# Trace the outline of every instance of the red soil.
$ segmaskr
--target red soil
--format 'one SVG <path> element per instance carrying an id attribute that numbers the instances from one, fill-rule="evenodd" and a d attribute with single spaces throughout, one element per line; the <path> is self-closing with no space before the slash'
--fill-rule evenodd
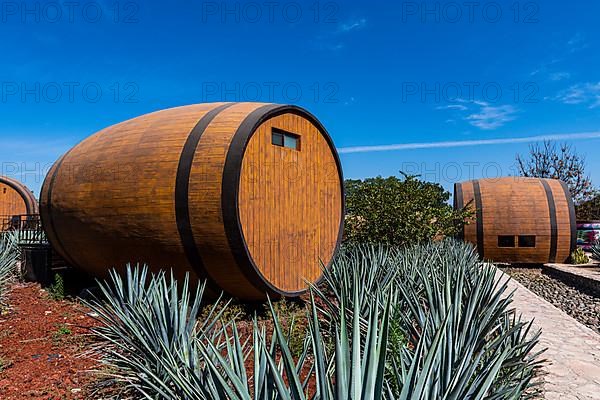
<path id="1" fill-rule="evenodd" d="M 118 388 L 104 387 L 98 395 L 95 390 L 100 379 L 90 371 L 99 367 L 98 362 L 85 355 L 94 341 L 89 335 L 89 328 L 101 324 L 88 315 L 89 309 L 75 300 L 65 300 L 59 301 L 51 299 L 47 291 L 41 288 L 39 284 L 14 284 L 7 299 L 8 309 L 0 315 L 0 400 L 28 399 L 69 400 L 100 398 L 104 393 L 113 394 Z M 248 320 L 238 321 L 238 327 L 242 342 L 252 338 L 252 323 Z M 286 311 L 281 315 L 284 332 L 288 331 L 289 313 L 304 313 L 300 310 Z M 302 319 L 296 320 L 298 334 L 304 335 L 307 321 Z M 266 324 L 269 339 L 273 328 L 271 320 L 267 318 L 260 323 Z M 315 393 L 314 376 L 309 382 L 309 393 Z M 311 371 L 309 361 L 302 372 L 303 379 Z M 253 372 L 250 356 L 246 365 L 250 376 Z"/>
<path id="2" fill-rule="evenodd" d="M 75 301 L 58 301 L 50 299 L 48 293 L 37 284 L 16 284 L 7 299 L 8 311 L 0 315 L 0 399 L 87 399 L 92 397 L 90 387 L 96 378 L 88 371 L 98 365 L 92 360 L 81 355 L 86 351 L 90 341 L 86 335 L 90 327 L 97 323 L 86 314 L 90 311 Z"/>

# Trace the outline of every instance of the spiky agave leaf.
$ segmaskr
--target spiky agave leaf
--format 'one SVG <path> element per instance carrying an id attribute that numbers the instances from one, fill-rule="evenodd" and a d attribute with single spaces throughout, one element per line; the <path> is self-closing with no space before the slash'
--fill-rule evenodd
<path id="1" fill-rule="evenodd" d="M 0 233 L 0 303 L 2 303 L 5 299 L 7 288 L 10 283 L 17 275 L 17 262 L 20 257 L 20 250 L 18 244 L 18 232 L 14 231 L 9 232 Z"/>
<path id="2" fill-rule="evenodd" d="M 407 249 L 399 265 L 399 275 L 396 283 L 399 290 L 399 305 L 404 312 L 400 313 L 404 325 L 422 355 L 408 350 L 394 353 L 400 355 L 400 359 L 394 361 L 405 371 L 420 371 L 419 380 L 426 373 L 430 374 L 425 385 L 411 384 L 410 374 L 404 374 L 399 381 L 402 393 L 410 392 L 413 399 L 426 394 L 432 398 L 461 399 L 465 398 L 474 399 L 492 398 L 507 399 L 520 398 L 527 388 L 539 363 L 533 350 L 538 341 L 538 334 L 528 337 L 530 326 L 521 322 L 510 307 L 512 294 L 507 292 L 507 283 L 496 280 L 496 269 L 491 265 L 480 263 L 472 248 L 463 244 L 446 241 L 441 243 L 433 243 L 417 249 Z M 410 272 L 416 265 L 420 265 L 415 274 Z M 419 367 L 411 370 L 416 361 Z"/>
<path id="3" fill-rule="evenodd" d="M 207 398 L 224 398 L 238 400 L 263 399 L 275 399 L 304 400 L 308 381 L 301 379 L 301 373 L 307 361 L 308 351 L 307 345 L 297 361 L 292 358 L 287 341 L 276 313 L 271 306 L 270 310 L 273 320 L 273 332 L 269 339 L 264 324 L 260 325 L 256 318 L 253 321 L 251 352 L 240 339 L 236 325 L 231 322 L 225 331 L 227 345 L 222 350 L 209 340 L 198 340 L 199 348 L 203 358 L 206 362 L 206 378 L 211 384 L 207 385 L 207 389 L 199 388 Z M 251 370 L 253 374 L 252 379 L 248 379 L 245 368 L 247 359 L 247 355 L 251 355 Z"/>
<path id="4" fill-rule="evenodd" d="M 353 314 L 356 310 L 362 318 L 360 320 L 364 331 L 366 327 L 363 322 L 368 321 L 370 310 L 374 302 L 379 305 L 381 313 L 386 304 L 386 295 L 391 293 L 397 273 L 396 263 L 401 251 L 397 249 L 386 245 L 355 244 L 344 246 L 336 256 L 330 268 L 323 270 L 323 282 L 317 286 L 311 284 L 311 288 L 319 299 L 320 306 L 319 310 L 322 314 L 330 335 L 332 335 L 336 325 L 340 326 L 339 311 L 342 300 L 346 305 L 347 319 L 351 320 Z M 358 289 L 358 308 L 354 307 L 354 289 Z"/>
<path id="5" fill-rule="evenodd" d="M 214 323 L 203 333 L 150 336 L 159 346 L 136 343 L 147 336 L 151 325 L 145 320 L 166 319 L 158 327 L 170 326 L 186 312 L 177 305 L 188 304 L 188 300 L 150 301 L 150 317 L 127 302 L 137 303 L 145 310 L 142 296 L 173 299 L 173 294 L 162 283 L 134 284 L 148 280 L 144 273 L 129 277 L 135 294 L 130 298 L 118 283 L 114 293 L 104 289 L 105 295 L 116 297 L 107 315 L 127 320 L 133 315 L 140 316 L 142 321 L 126 321 L 123 329 L 111 330 L 105 336 L 117 342 L 122 334 L 132 337 L 115 344 L 115 357 L 123 375 L 132 377 L 131 384 L 148 398 L 182 399 L 303 400 L 308 397 L 307 384 L 314 379 L 316 389 L 313 400 L 405 399 L 516 399 L 526 394 L 535 371 L 539 366 L 534 350 L 538 336 L 530 332 L 531 325 L 523 323 L 510 308 L 510 294 L 506 293 L 506 283 L 496 281 L 493 267 L 480 263 L 471 247 L 448 241 L 395 251 L 378 248 L 349 250 L 346 257 L 326 279 L 326 289 L 311 291 L 308 335 L 302 355 L 297 360 L 292 357 L 286 335 L 272 306 L 273 334 L 268 336 L 265 326 L 254 320 L 250 342 L 242 341 L 235 323 L 229 322 L 214 330 Z M 409 343 L 393 342 L 388 334 L 392 314 L 400 327 L 406 331 Z M 374 279 L 368 275 L 370 267 L 375 267 Z M 333 352 L 328 346 L 328 340 L 334 340 Z M 186 299 L 187 282 L 181 298 Z M 124 307 L 124 312 L 111 310 Z M 317 303 L 325 304 L 322 310 Z"/>
<path id="6" fill-rule="evenodd" d="M 598 240 L 592 245 L 590 250 L 592 254 L 592 258 L 596 260 L 596 261 L 600 261 L 600 240 Z"/>
<path id="7" fill-rule="evenodd" d="M 358 316 L 347 321 L 348 305 L 344 300 L 338 318 L 342 322 L 336 329 L 335 351 L 331 354 L 327 352 L 318 310 L 312 293 L 309 314 L 309 336 L 302 354 L 296 361 L 291 355 L 287 337 L 283 331 L 277 314 L 270 304 L 270 309 L 273 326 L 273 333 L 269 340 L 264 325 L 260 326 L 255 318 L 253 325 L 252 348 L 252 366 L 253 376 L 251 380 L 246 379 L 244 369 L 235 367 L 243 364 L 244 345 L 240 341 L 235 324 L 231 325 L 232 336 L 226 340 L 232 343 L 222 351 L 209 341 L 199 341 L 201 352 L 206 362 L 211 389 L 203 394 L 210 398 L 224 398 L 240 400 L 260 399 L 303 400 L 308 398 L 323 400 L 372 400 L 381 399 L 386 388 L 384 378 L 387 349 L 386 343 L 389 324 L 389 306 L 381 315 L 377 303 L 371 303 L 368 321 L 361 321 L 358 310 L 360 306 L 358 284 L 354 288 L 352 315 Z M 316 385 L 315 393 L 309 397 L 307 386 L 312 377 Z M 364 323 L 366 327 L 365 333 L 361 327 Z M 307 376 L 303 377 L 303 371 L 308 371 Z"/>
<path id="8" fill-rule="evenodd" d="M 132 387 L 150 397 L 157 394 L 166 398 L 171 394 L 179 396 L 185 395 L 185 389 L 172 381 L 171 369 L 176 368 L 182 373 L 195 376 L 201 376 L 201 362 L 197 348 L 194 344 L 196 336 L 200 334 L 205 335 L 215 332 L 220 314 L 215 312 L 218 302 L 213 307 L 205 320 L 197 322 L 196 317 L 202 301 L 204 285 L 198 285 L 194 295 L 190 294 L 189 279 L 186 275 L 181 288 L 172 274 L 168 280 L 165 273 L 150 274 L 146 266 L 133 266 L 127 265 L 125 280 L 113 269 L 110 273 L 110 282 L 99 282 L 101 296 L 86 303 L 96 316 L 101 325 L 92 329 L 92 333 L 99 339 L 99 344 L 92 350 L 100 355 L 103 362 L 117 372 L 114 377 L 125 382 Z"/>
<path id="9" fill-rule="evenodd" d="M 480 262 L 472 247 L 455 241 L 445 241 L 404 248 L 393 257 L 393 262 L 385 270 L 383 287 L 395 287 L 399 294 L 390 298 L 394 319 L 392 323 L 405 331 L 410 343 L 389 341 L 390 351 L 386 380 L 390 387 L 386 396 L 393 398 L 424 398 L 471 399 L 488 398 L 506 399 L 519 398 L 532 386 L 532 379 L 541 362 L 534 350 L 540 333 L 530 333 L 531 326 L 522 322 L 510 307 L 511 294 L 507 292 L 506 283 L 496 281 L 494 267 Z M 368 288 L 361 291 L 361 304 L 367 304 L 382 293 L 376 284 L 367 286 L 363 271 L 368 270 L 370 262 L 358 265 L 351 263 L 336 265 L 346 271 L 336 271 L 336 276 L 344 276 L 343 282 L 330 279 L 325 281 L 327 288 L 317 293 L 321 296 L 329 290 L 337 294 L 337 302 L 327 302 L 323 312 L 327 320 L 334 320 L 339 327 L 340 320 L 336 320 L 335 311 L 355 282 Z M 370 254 L 369 250 L 361 249 L 362 254 Z"/>

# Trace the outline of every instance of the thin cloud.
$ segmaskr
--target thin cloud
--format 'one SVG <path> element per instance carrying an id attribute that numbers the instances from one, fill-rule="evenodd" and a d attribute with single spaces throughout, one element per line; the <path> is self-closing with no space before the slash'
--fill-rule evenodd
<path id="1" fill-rule="evenodd" d="M 555 73 L 551 73 L 549 77 L 551 81 L 559 81 L 566 80 L 571 78 L 571 74 L 567 72 L 557 72 Z"/>
<path id="2" fill-rule="evenodd" d="M 437 110 L 452 110 L 465 111 L 469 109 L 465 106 L 460 104 L 452 104 L 448 105 L 436 107 Z"/>
<path id="3" fill-rule="evenodd" d="M 349 99 L 344 102 L 344 105 L 347 106 L 355 103 L 355 97 L 351 96 Z"/>
<path id="4" fill-rule="evenodd" d="M 586 41 L 585 35 L 581 33 L 578 33 L 572 37 L 567 43 L 570 52 L 573 53 L 584 49 L 588 47 L 588 45 Z"/>
<path id="5" fill-rule="evenodd" d="M 563 41 L 560 45 L 561 49 L 564 48 L 560 53 L 558 58 L 554 58 L 547 62 L 542 63 L 535 70 L 530 73 L 530 76 L 535 77 L 540 77 L 543 79 L 548 79 L 551 81 L 559 81 L 572 78 L 570 73 L 553 70 L 556 64 L 563 62 L 566 59 L 573 57 L 573 53 L 576 53 L 589 47 L 584 33 L 578 32 L 567 41 Z"/>
<path id="6" fill-rule="evenodd" d="M 535 76 L 542 75 L 540 74 L 546 75 L 551 68 L 556 64 L 557 64 L 563 60 L 559 58 L 554 58 L 550 60 L 550 61 L 542 63 L 539 67 L 530 73 L 530 76 L 534 77 Z"/>
<path id="7" fill-rule="evenodd" d="M 344 42 L 345 37 L 344 35 L 354 31 L 362 29 L 367 25 L 367 21 L 364 17 L 347 23 L 336 24 L 333 29 L 326 33 L 317 37 L 313 44 L 318 50 L 322 50 L 330 52 L 337 52 L 346 48 L 346 44 Z"/>
<path id="8" fill-rule="evenodd" d="M 348 23 L 344 23 L 340 25 L 338 33 L 347 33 L 356 30 L 361 29 L 365 27 L 367 22 L 365 18 L 362 18 Z"/>
<path id="9" fill-rule="evenodd" d="M 455 101 L 461 104 L 452 104 L 436 107 L 437 110 L 449 110 L 464 113 L 462 119 L 467 121 L 471 125 L 483 130 L 493 130 L 502 127 L 507 123 L 516 119 L 518 111 L 513 105 L 491 105 L 485 101 L 457 99 Z"/>
<path id="10" fill-rule="evenodd" d="M 364 153 L 391 151 L 421 149 L 466 147 L 507 144 L 527 143 L 536 142 L 547 140 L 572 140 L 595 139 L 600 139 L 600 131 L 594 132 L 553 134 L 515 138 L 484 139 L 480 140 L 452 141 L 413 143 L 366 146 L 361 146 L 338 148 L 339 154 Z"/>
<path id="11" fill-rule="evenodd" d="M 465 118 L 470 124 L 483 130 L 493 130 L 502 127 L 507 123 L 516 119 L 516 115 L 518 111 L 514 106 L 508 105 L 492 106 L 486 103 L 482 102 L 478 104 L 481 108 L 479 112 L 471 114 Z"/>
<path id="12" fill-rule="evenodd" d="M 600 82 L 592 83 L 594 82 L 587 82 L 574 85 L 563 91 L 558 94 L 555 99 L 564 104 L 574 105 L 585 104 L 591 109 L 600 107 Z"/>

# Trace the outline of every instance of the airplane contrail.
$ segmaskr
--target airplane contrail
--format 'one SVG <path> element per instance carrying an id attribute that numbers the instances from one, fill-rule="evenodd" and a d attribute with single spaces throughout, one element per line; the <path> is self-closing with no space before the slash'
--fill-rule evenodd
<path id="1" fill-rule="evenodd" d="M 600 131 L 594 132 L 575 133 L 557 134 L 552 134 L 526 137 L 471 140 L 412 143 L 381 145 L 361 146 L 347 147 L 337 148 L 340 154 L 392 151 L 399 150 L 423 149 L 430 148 L 445 148 L 492 145 L 503 144 L 526 143 L 548 140 L 575 140 L 600 138 Z"/>

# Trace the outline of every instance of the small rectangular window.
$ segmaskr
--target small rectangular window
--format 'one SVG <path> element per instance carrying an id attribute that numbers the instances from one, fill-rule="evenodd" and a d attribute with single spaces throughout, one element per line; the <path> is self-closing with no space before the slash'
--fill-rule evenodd
<path id="1" fill-rule="evenodd" d="M 287 147 L 293 149 L 297 149 L 298 138 L 297 137 L 293 137 L 288 135 L 284 135 L 284 147 Z"/>
<path id="2" fill-rule="evenodd" d="M 514 248 L 515 246 L 515 237 L 513 236 L 498 236 L 498 247 L 505 248 Z"/>
<path id="3" fill-rule="evenodd" d="M 274 128 L 272 130 L 272 144 L 277 146 L 284 147 L 296 150 L 300 150 L 300 136 L 298 135 L 287 132 Z"/>
<path id="4" fill-rule="evenodd" d="M 536 236 L 530 235 L 523 235 L 519 236 L 519 247 L 528 248 L 535 248 L 536 246 Z"/>
<path id="5" fill-rule="evenodd" d="M 284 135 L 280 133 L 273 132 L 272 135 L 272 144 L 278 146 L 284 146 Z"/>

